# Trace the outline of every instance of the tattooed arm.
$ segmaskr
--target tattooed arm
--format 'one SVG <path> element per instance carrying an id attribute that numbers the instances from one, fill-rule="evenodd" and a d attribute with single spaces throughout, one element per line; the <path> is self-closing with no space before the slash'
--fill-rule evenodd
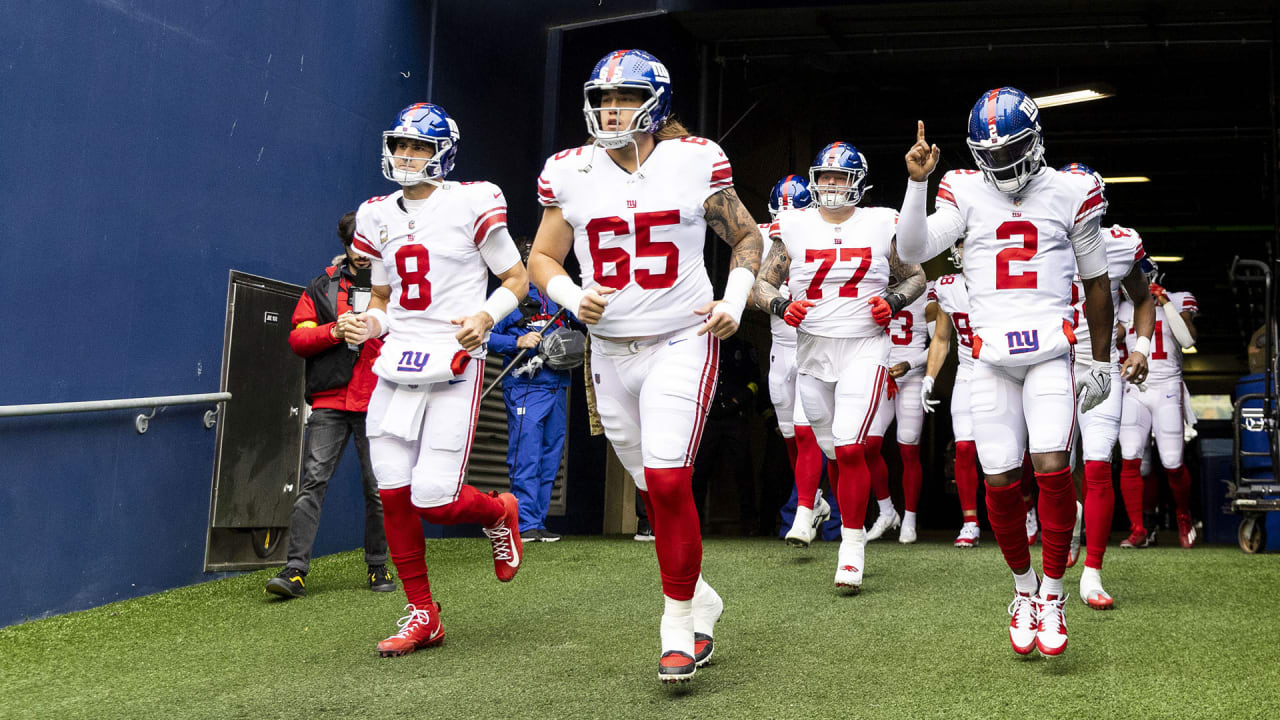
<path id="1" fill-rule="evenodd" d="M 761 264 L 754 288 L 752 296 L 755 307 L 768 313 L 772 312 L 770 305 L 774 299 L 784 299 L 779 289 L 789 274 L 790 258 L 782 241 L 776 239 L 771 241 L 771 246 L 767 255 Z"/>
<path id="2" fill-rule="evenodd" d="M 927 283 L 926 276 L 920 264 L 906 263 L 899 258 L 896 237 L 891 244 L 889 260 L 890 277 L 897 280 L 894 284 L 890 285 L 885 297 L 894 313 L 896 313 L 919 297 L 924 292 Z"/>
<path id="3" fill-rule="evenodd" d="M 733 188 L 729 187 L 708 197 L 704 203 L 704 215 L 706 222 L 732 249 L 729 276 L 723 298 L 695 310 L 698 315 L 709 315 L 706 325 L 699 333 L 711 332 L 721 339 L 727 338 L 736 332 L 741 313 L 748 300 L 760 262 L 762 250 L 762 239 L 755 221 L 742 204 Z"/>

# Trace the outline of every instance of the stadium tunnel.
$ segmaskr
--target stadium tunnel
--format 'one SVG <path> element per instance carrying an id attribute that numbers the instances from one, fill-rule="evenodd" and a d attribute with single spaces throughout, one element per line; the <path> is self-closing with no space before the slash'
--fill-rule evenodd
<path id="1" fill-rule="evenodd" d="M 764 219 L 767 190 L 784 174 L 804 171 L 817 148 L 837 138 L 855 143 L 870 160 L 873 205 L 899 206 L 906 178 L 902 162 L 919 118 L 942 151 L 940 171 L 972 165 L 963 143 L 966 113 L 980 92 L 1005 83 L 1038 94 L 1090 85 L 1114 94 L 1103 100 L 1043 110 L 1048 161 L 1089 163 L 1107 176 L 1146 176 L 1151 182 L 1109 186 L 1109 222 L 1135 227 L 1152 255 L 1182 258 L 1164 263 L 1170 288 L 1194 291 L 1204 311 L 1197 354 L 1187 357 L 1186 378 L 1194 394 L 1223 395 L 1246 369 L 1244 343 L 1261 320 L 1232 294 L 1226 276 L 1232 256 L 1275 259 L 1275 3 L 1220 0 L 1208 8 L 1196 2 L 858 2 L 836 6 L 812 2 L 434 0 L 318 11 L 301 1 L 263 6 L 238 1 L 178 8 L 162 2 L 45 4 L 23 0 L 0 11 L 0 54 L 14 111 L 0 118 L 11 151 L 3 165 L 6 225 L 13 237 L 38 239 L 10 246 L 15 281 L 2 284 L 0 300 L 8 308 L 32 308 L 32 288 L 69 288 L 69 301 L 39 304 L 42 333 L 3 351 L 7 404 L 209 391 L 219 362 L 228 269 L 304 284 L 333 253 L 332 223 L 342 210 L 388 189 L 377 171 L 377 136 L 394 110 L 422 98 L 444 105 L 463 127 L 456 179 L 493 179 L 507 192 L 513 235 L 532 234 L 539 218 L 533 182 L 546 155 L 583 142 L 581 84 L 597 58 L 619 47 L 642 47 L 664 60 L 675 82 L 674 110 L 694 132 L 718 140 L 733 161 L 737 191 L 757 219 Z M 131 413 L 0 419 L 0 445 L 10 473 L 0 492 L 0 577 L 0 625 L 200 581 L 212 448 L 197 412 L 164 410 L 144 440 L 132 434 Z M 580 394 L 573 406 L 566 514 L 557 529 L 591 534 L 605 528 L 604 439 L 588 439 Z M 350 452 L 332 481 L 316 553 L 355 548 L 360 536 L 358 468 Z M 49 161 L 50 137 L 78 138 L 74 174 Z M 744 331 L 765 356 L 768 324 L 756 313 Z M 925 505 L 922 526 L 949 524 L 951 507 Z M 711 239 L 706 252 L 723 276 L 727 253 Z M 180 147 L 196 170 L 183 172 L 164 151 Z M 925 431 L 936 463 L 945 422 Z M 125 329 L 102 333 L 112 308 L 121 308 Z M 937 259 L 926 267 L 932 277 L 947 268 Z"/>

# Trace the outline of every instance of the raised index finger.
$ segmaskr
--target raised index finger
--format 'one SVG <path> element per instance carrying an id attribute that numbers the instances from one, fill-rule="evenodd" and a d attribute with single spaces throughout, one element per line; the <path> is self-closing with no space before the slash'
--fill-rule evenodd
<path id="1" fill-rule="evenodd" d="M 917 135 L 917 141 L 921 143 L 925 143 L 925 131 L 924 124 L 922 120 L 918 120 Z"/>

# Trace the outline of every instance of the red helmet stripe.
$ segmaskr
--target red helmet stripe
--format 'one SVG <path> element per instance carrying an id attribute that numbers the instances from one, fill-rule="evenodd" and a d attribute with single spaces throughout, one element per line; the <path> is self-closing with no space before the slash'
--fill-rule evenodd
<path id="1" fill-rule="evenodd" d="M 615 52 L 608 65 L 604 74 L 604 80 L 607 82 L 613 82 L 613 75 L 617 68 L 622 58 L 630 50 L 620 50 Z"/>
<path id="2" fill-rule="evenodd" d="M 998 88 L 990 91 L 987 100 L 986 111 L 990 137 L 993 139 L 997 137 L 997 124 L 996 109 L 999 90 Z"/>

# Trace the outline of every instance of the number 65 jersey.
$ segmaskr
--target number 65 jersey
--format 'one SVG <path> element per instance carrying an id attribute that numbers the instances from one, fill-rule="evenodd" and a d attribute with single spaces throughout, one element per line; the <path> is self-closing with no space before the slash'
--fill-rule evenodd
<path id="1" fill-rule="evenodd" d="M 574 234 L 574 252 L 581 269 L 580 283 L 584 288 L 605 287 L 616 289 L 593 333 L 612 338 L 645 337 L 678 331 L 702 323 L 704 319 L 693 311 L 714 299 L 703 256 L 706 232 L 703 203 L 714 193 L 733 187 L 731 165 L 717 144 L 704 138 L 685 137 L 657 142 L 637 173 L 631 174 L 620 167 L 604 151 L 587 146 L 561 151 L 547 160 L 538 181 L 539 202 L 546 207 L 560 207 Z"/>
<path id="2" fill-rule="evenodd" d="M 497 229 L 506 227 L 506 201 L 499 187 L 489 182 L 462 183 L 444 182 L 414 213 L 401 208 L 402 191 L 368 200 L 358 208 L 353 246 L 357 252 L 374 260 L 373 283 L 390 285 L 391 293 L 386 310 L 391 328 L 400 337 L 420 340 L 452 342 L 458 329 L 450 321 L 476 313 L 486 300 L 489 269 L 479 250 Z"/>
<path id="3" fill-rule="evenodd" d="M 996 365 L 1016 366 L 1033 364 L 1067 352 L 1074 336 L 1069 335 L 1071 285 L 1078 266 L 1071 236 L 1073 229 L 1098 220 L 1105 208 L 1101 185 L 1091 176 L 1042 168 L 1019 194 L 1001 193 L 977 171 L 954 170 L 945 175 L 938 190 L 936 208 L 938 214 L 958 213 L 967 232 L 963 273 L 968 292 L 976 350 L 981 358 Z"/>

